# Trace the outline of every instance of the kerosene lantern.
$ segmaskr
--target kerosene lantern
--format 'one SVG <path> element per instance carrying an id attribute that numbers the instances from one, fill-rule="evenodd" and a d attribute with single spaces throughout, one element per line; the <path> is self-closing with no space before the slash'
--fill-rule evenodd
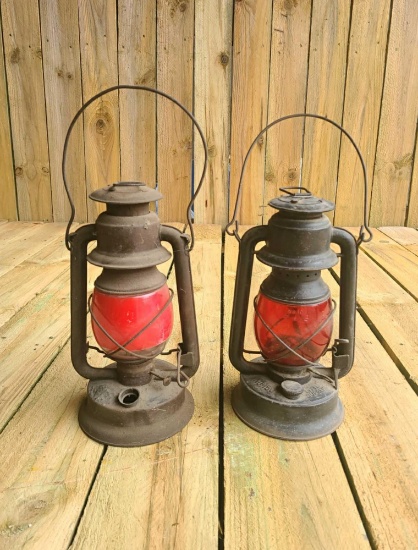
<path id="1" fill-rule="evenodd" d="M 228 225 L 227 232 L 240 240 L 231 326 L 229 353 L 232 364 L 241 373 L 239 385 L 234 389 L 232 396 L 233 409 L 240 419 L 255 430 L 276 438 L 291 440 L 311 440 L 332 433 L 342 423 L 344 412 L 338 393 L 338 381 L 352 369 L 354 357 L 357 264 L 358 243 L 369 241 L 372 236 L 367 224 L 367 207 L 358 242 L 348 231 L 333 227 L 325 213 L 335 210 L 332 202 L 316 197 L 303 187 L 281 188 L 282 195 L 270 201 L 269 205 L 277 211 L 265 225 L 251 228 L 240 239 L 237 219 L 244 171 L 249 154 L 264 132 L 276 124 L 290 118 L 309 117 L 324 120 L 339 128 L 353 144 L 362 164 L 366 198 L 367 194 L 367 173 L 360 151 L 349 134 L 338 124 L 322 116 L 303 113 L 280 118 L 272 122 L 258 134 L 246 155 L 242 169 L 233 219 Z M 258 357 L 250 361 L 245 358 L 244 342 L 254 257 L 271 268 L 271 272 L 262 283 L 254 302 L 254 331 L 259 350 Z M 321 277 L 321 271 L 332 267 L 338 263 L 338 256 L 341 260 L 339 322 L 339 336 L 331 346 L 335 306 L 328 287 Z M 332 351 L 332 366 L 328 369 L 318 362 L 327 351 Z M 333 242 L 341 249 L 338 255 L 329 247 Z M 256 250 L 257 245 L 263 242 L 264 246 Z M 369 232 L 367 240 L 363 229 Z"/>
<path id="2" fill-rule="evenodd" d="M 207 148 L 201 129 L 189 111 L 176 100 L 163 92 L 143 86 L 119 85 L 103 91 L 91 98 L 78 112 L 70 125 L 64 145 L 63 166 L 64 184 L 73 210 L 66 234 L 67 245 L 71 252 L 71 355 L 74 368 L 82 376 L 90 380 L 85 398 L 79 412 L 79 425 L 89 437 L 102 443 L 118 446 L 143 446 L 163 440 L 180 431 L 191 419 L 194 408 L 193 397 L 186 386 L 199 367 L 199 350 L 189 253 L 193 246 L 193 231 L 191 223 L 191 208 L 203 181 L 206 168 Z M 65 166 L 67 147 L 72 128 L 80 115 L 92 102 L 112 90 L 132 89 L 155 93 L 172 101 L 190 117 L 199 132 L 205 151 L 204 169 L 196 192 L 187 209 L 187 215 L 191 236 L 170 226 L 161 225 L 156 213 L 150 210 L 150 203 L 160 200 L 162 196 L 157 190 L 140 182 L 122 181 L 109 185 L 90 194 L 91 199 L 105 204 L 106 210 L 99 215 L 95 223 L 82 226 L 73 233 L 69 233 L 75 212 L 65 177 Z M 173 327 L 173 291 L 168 288 L 166 276 L 155 267 L 169 260 L 171 254 L 161 245 L 162 240 L 170 244 L 173 250 L 182 337 L 182 342 L 172 352 L 177 353 L 176 367 L 158 358 L 165 348 Z M 92 347 L 114 361 L 108 367 L 100 369 L 88 364 L 87 353 Z M 102 268 L 102 272 L 95 282 L 93 294 L 87 300 L 87 262 Z M 90 346 L 87 340 L 87 309 L 90 313 L 93 331 L 98 346 Z M 88 254 L 88 244 L 97 240 L 97 246 Z"/>

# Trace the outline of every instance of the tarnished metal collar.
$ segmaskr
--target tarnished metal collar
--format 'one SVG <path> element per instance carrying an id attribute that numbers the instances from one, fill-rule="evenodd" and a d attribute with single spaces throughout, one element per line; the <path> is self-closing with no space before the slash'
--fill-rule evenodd
<path id="1" fill-rule="evenodd" d="M 123 205 L 133 205 L 144 204 L 160 200 L 163 195 L 156 190 L 147 186 L 145 183 L 137 182 L 118 182 L 92 192 L 89 196 L 92 200 L 108 204 Z"/>

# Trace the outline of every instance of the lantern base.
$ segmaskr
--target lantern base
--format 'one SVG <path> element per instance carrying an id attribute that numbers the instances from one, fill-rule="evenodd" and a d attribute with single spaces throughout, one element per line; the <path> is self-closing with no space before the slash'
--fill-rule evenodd
<path id="1" fill-rule="evenodd" d="M 194 411 L 194 403 L 192 395 L 187 389 L 179 387 L 175 380 L 165 386 L 163 380 L 153 377 L 149 383 L 141 386 L 128 386 L 120 384 L 117 380 L 91 380 L 88 385 L 87 396 L 80 407 L 79 416 L 79 424 L 86 435 L 98 442 L 113 446 L 124 447 L 133 447 L 149 445 L 167 439 L 182 430 L 189 423 Z M 155 360 L 155 368 L 166 376 L 173 373 L 173 366 L 165 361 Z"/>
<path id="2" fill-rule="evenodd" d="M 306 441 L 316 439 L 327 435 L 335 431 L 343 421 L 344 413 L 343 406 L 338 396 L 338 392 L 328 381 L 317 378 L 313 378 L 303 386 L 303 392 L 299 396 L 291 399 L 282 394 L 280 385 L 266 375 L 255 374 L 247 375 L 241 374 L 240 383 L 234 390 L 232 396 L 232 406 L 238 417 L 246 424 L 257 431 L 274 438 L 298 441 Z"/>

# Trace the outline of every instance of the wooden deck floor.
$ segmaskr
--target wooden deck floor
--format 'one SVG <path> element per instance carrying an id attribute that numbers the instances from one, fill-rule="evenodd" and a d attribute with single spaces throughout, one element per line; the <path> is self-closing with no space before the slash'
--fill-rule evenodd
<path id="1" fill-rule="evenodd" d="M 285 549 L 418 548 L 418 289 L 418 230 L 402 228 L 376 229 L 373 243 L 363 246 L 359 258 L 359 278 L 356 361 L 352 373 L 341 381 L 341 396 L 347 413 L 343 424 L 334 435 L 308 443 L 294 443 L 275 440 L 252 431 L 238 420 L 230 407 L 230 392 L 238 377 L 226 354 L 237 251 L 235 240 L 227 237 L 224 248 L 219 226 L 197 226 L 197 242 L 192 258 L 202 363 L 191 387 L 196 406 L 195 416 L 182 433 L 160 444 L 134 449 L 107 448 L 85 437 L 77 425 L 77 411 L 87 383 L 72 370 L 69 352 L 69 258 L 63 243 L 63 224 L 0 223 L 0 549 L 39 548 L 45 550 L 66 548 L 204 549 L 225 548 L 229 550 Z M 338 273 L 324 275 L 334 294 L 338 299 Z M 255 264 L 255 286 L 266 275 L 263 266 Z M 180 338 L 177 328 L 172 338 L 174 344 Z M 98 274 L 91 268 L 90 285 Z"/>

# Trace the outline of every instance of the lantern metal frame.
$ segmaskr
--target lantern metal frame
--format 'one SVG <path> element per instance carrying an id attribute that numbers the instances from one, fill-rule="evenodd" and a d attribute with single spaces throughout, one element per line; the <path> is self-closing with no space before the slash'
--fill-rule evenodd
<path id="1" fill-rule="evenodd" d="M 352 137 L 338 124 L 320 115 L 301 113 L 279 118 L 265 127 L 253 141 L 243 163 L 234 212 L 226 230 L 229 235 L 234 235 L 239 242 L 239 249 L 231 325 L 229 352 L 231 363 L 240 373 L 240 382 L 232 394 L 233 409 L 240 419 L 255 430 L 273 437 L 292 440 L 310 440 L 330 434 L 343 422 L 344 410 L 338 395 L 339 379 L 347 375 L 353 366 L 354 358 L 357 271 L 357 254 L 360 243 L 371 240 L 372 234 L 367 224 L 367 174 L 364 160 Z M 240 238 L 238 217 L 244 171 L 251 151 L 262 135 L 271 127 L 286 120 L 300 117 L 321 119 L 335 126 L 349 138 L 359 156 L 363 170 L 365 193 L 364 220 L 358 240 L 345 230 L 333 227 L 324 213 L 334 210 L 334 203 L 313 196 L 307 189 L 300 187 L 280 188 L 286 194 L 270 201 L 269 205 L 277 210 L 266 225 L 253 227 Z M 301 366 L 288 366 L 261 356 L 251 361 L 245 358 L 244 353 L 261 353 L 244 350 L 244 342 L 254 257 L 272 268 L 272 273 L 262 284 L 260 289 L 265 296 L 289 305 L 316 304 L 330 296 L 329 289 L 320 277 L 321 270 L 330 268 L 338 263 L 338 257 L 330 248 L 331 242 L 339 245 L 341 262 L 339 322 L 339 335 L 332 346 L 332 367 L 328 368 L 306 359 Z M 273 335 L 292 353 L 301 358 L 296 349 L 292 349 L 275 334 Z M 257 244 L 264 241 L 266 246 L 256 251 Z"/>
<path id="2" fill-rule="evenodd" d="M 79 422 L 82 429 L 89 437 L 105 444 L 127 447 L 148 445 L 165 439 L 180 431 L 191 419 L 194 409 L 193 397 L 187 387 L 190 379 L 197 372 L 200 360 L 191 268 L 189 254 L 195 244 L 192 222 L 192 209 L 194 201 L 201 188 L 206 171 L 208 154 L 207 145 L 200 127 L 193 115 L 172 96 L 153 88 L 136 85 L 117 85 L 102 91 L 88 100 L 75 115 L 69 127 L 64 144 L 62 170 L 64 185 L 72 209 L 66 232 L 66 245 L 71 254 L 71 356 L 73 365 L 78 374 L 89 380 L 87 394 L 80 407 Z M 93 192 L 89 198 L 106 204 L 106 209 L 94 223 L 83 226 L 71 233 L 71 226 L 75 217 L 75 208 L 66 178 L 66 158 L 71 133 L 78 119 L 88 106 L 103 95 L 122 89 L 137 90 L 154 93 L 173 102 L 191 119 L 201 138 L 204 150 L 204 161 L 201 178 L 187 209 L 187 224 L 190 230 L 190 235 L 173 227 L 161 224 L 156 214 L 149 211 L 149 203 L 163 198 L 159 192 L 139 182 L 119 182 Z M 108 354 L 87 342 L 87 311 L 91 308 L 87 297 L 87 262 L 103 267 L 102 273 L 95 281 L 95 287 L 106 293 L 119 296 L 142 295 L 159 288 L 166 283 L 166 277 L 155 267 L 170 258 L 171 254 L 160 243 L 167 242 L 172 248 L 176 280 L 182 339 L 175 349 L 163 352 L 165 342 L 140 354 L 129 351 L 126 343 L 113 341 L 126 356 L 102 369 L 89 364 L 87 355 L 90 349 L 96 349 L 113 360 L 114 351 Z M 158 354 L 177 353 L 176 366 L 157 358 Z M 172 299 L 172 291 L 169 300 L 144 329 L 159 316 Z M 88 255 L 88 245 L 97 240 L 97 247 Z M 111 336 L 103 328 L 93 314 L 93 320 L 107 336 Z"/>

